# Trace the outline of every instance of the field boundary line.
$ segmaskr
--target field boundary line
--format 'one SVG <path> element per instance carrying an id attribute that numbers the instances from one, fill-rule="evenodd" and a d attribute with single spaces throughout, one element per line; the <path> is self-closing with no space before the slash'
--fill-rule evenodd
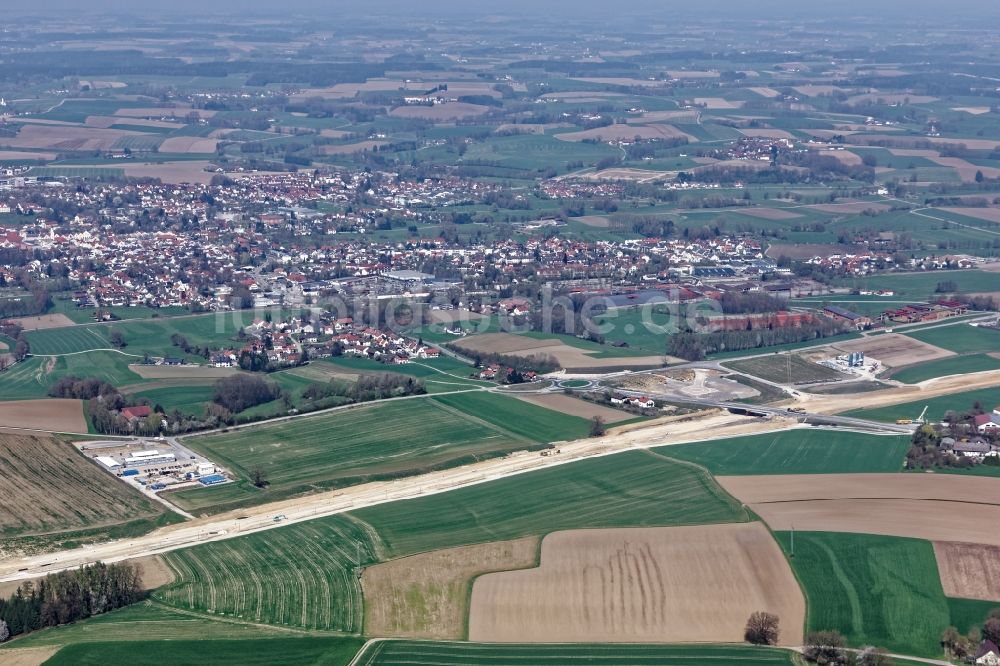
<path id="1" fill-rule="evenodd" d="M 709 494 L 720 498 L 733 505 L 738 505 L 743 512 L 747 523 L 761 520 L 751 510 L 749 504 L 742 502 L 727 491 L 716 479 L 709 469 L 694 462 L 671 457 L 655 451 L 651 448 L 639 449 L 650 456 L 661 458 L 669 462 L 694 469 Z"/>
<path id="2" fill-rule="evenodd" d="M 260 622 L 248 621 L 227 616 L 219 616 L 194 610 L 182 608 L 156 599 L 149 599 L 152 605 L 161 607 L 167 611 L 199 619 L 220 622 L 237 625 L 251 626 L 273 631 L 312 636 L 347 636 L 352 635 L 340 632 L 323 632 L 299 629 L 291 627 Z"/>
<path id="3" fill-rule="evenodd" d="M 503 427 L 480 418 L 472 414 L 465 412 L 458 408 L 447 405 L 437 400 L 433 400 L 435 406 L 445 413 L 449 413 L 460 418 L 464 421 L 480 425 L 492 431 L 509 438 L 516 442 L 525 442 L 532 443 L 537 441 L 510 431 Z M 450 395 L 448 394 L 436 394 L 439 395 Z"/>
<path id="4" fill-rule="evenodd" d="M 56 358 L 72 356 L 97 352 L 112 352 L 135 358 L 143 358 L 144 356 L 135 354 L 131 354 L 114 348 L 96 348 L 85 350 L 55 354 L 33 353 L 32 356 L 36 356 L 42 358 Z"/>

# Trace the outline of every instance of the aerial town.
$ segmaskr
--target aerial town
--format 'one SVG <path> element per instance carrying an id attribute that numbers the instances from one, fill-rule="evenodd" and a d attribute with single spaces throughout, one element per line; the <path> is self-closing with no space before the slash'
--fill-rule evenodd
<path id="1" fill-rule="evenodd" d="M 4 9 L 0 59 L 0 664 L 436 666 L 715 665 L 776 666 L 1000 665 L 1000 332 L 1000 9 L 970 0 L 815 3 L 734 0 L 508 3 L 378 0 L 356 6 L 296 0 L 277 6 L 182 0 L 146 7 L 115 0 L 41 0 Z"/>

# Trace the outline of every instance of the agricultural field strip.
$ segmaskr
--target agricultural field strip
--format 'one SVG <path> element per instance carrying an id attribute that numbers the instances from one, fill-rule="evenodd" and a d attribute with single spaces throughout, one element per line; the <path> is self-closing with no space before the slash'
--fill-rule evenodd
<path id="1" fill-rule="evenodd" d="M 278 502 L 242 510 L 238 513 L 209 518 L 202 518 L 158 530 L 151 534 L 124 541 L 94 545 L 87 549 L 78 549 L 0 562 L 0 580 L 17 580 L 35 577 L 41 573 L 72 568 L 99 560 L 109 562 L 172 551 L 203 543 L 219 541 L 239 536 L 231 531 L 236 515 L 246 515 L 248 519 L 241 521 L 240 534 L 268 531 L 284 525 L 293 524 L 413 497 L 434 495 L 465 487 L 473 487 L 490 481 L 582 460 L 673 443 L 704 441 L 799 426 L 782 421 L 761 422 L 756 419 L 726 414 L 720 414 L 691 423 L 650 425 L 597 439 L 586 439 L 561 445 L 562 454 L 557 456 L 522 455 L 486 460 L 464 466 L 401 479 L 394 482 L 373 482 L 340 490 L 317 493 L 303 498 Z M 279 524 L 272 519 L 278 512 L 287 517 Z"/>
<path id="2" fill-rule="evenodd" d="M 795 662 L 793 652 L 775 648 L 750 648 L 743 646 L 626 644 L 494 644 L 406 639 L 379 639 L 369 639 L 348 666 L 380 666 L 384 664 L 408 664 L 414 666 L 474 666 L 479 663 L 495 666 L 521 666 L 534 663 L 543 663 L 549 666 L 575 666 L 581 662 L 602 666 L 686 666 L 696 663 L 742 664 L 746 666 L 792 666 Z"/>
<path id="3" fill-rule="evenodd" d="M 936 658 L 940 653 L 939 635 L 950 622 L 948 603 L 943 591 L 932 544 L 925 540 L 877 535 L 802 531 L 796 530 L 794 537 L 794 557 L 789 557 L 808 600 L 807 631 L 829 629 L 839 630 L 851 645 L 879 645 L 895 651 Z M 792 547 L 791 532 L 779 532 L 774 536 L 789 555 Z"/>
<path id="4" fill-rule="evenodd" d="M 539 567 L 485 574 L 474 581 L 469 618 L 469 639 L 478 642 L 631 642 L 635 641 L 680 642 L 740 642 L 747 616 L 759 608 L 778 614 L 785 622 L 780 640 L 784 646 L 801 644 L 806 604 L 788 563 L 764 523 L 754 522 L 689 526 L 564 530 L 543 537 Z"/>
<path id="5" fill-rule="evenodd" d="M 356 484 L 364 475 L 394 473 L 420 469 L 425 465 L 445 463 L 472 455 L 528 448 L 539 441 L 474 415 L 474 411 L 456 407 L 434 398 L 447 394 L 437 394 L 422 402 L 362 403 L 342 415 L 327 414 L 296 421 L 268 425 L 238 434 L 226 433 L 186 438 L 188 445 L 225 464 L 244 479 L 248 479 L 253 465 L 260 465 L 267 469 L 272 493 L 300 494 L 338 479 L 349 479 Z M 211 507 L 215 489 L 181 491 L 173 498 L 189 510 Z M 248 488 L 241 498 L 228 496 L 219 502 L 220 509 L 235 508 L 235 502 L 259 502 L 266 499 Z M 511 400 L 497 395 L 496 401 Z"/>
<path id="6" fill-rule="evenodd" d="M 288 610 L 279 616 L 269 615 L 261 619 L 283 625 L 351 631 L 358 620 L 344 611 L 327 626 L 317 624 L 312 609 L 299 617 L 295 612 L 308 596 L 311 609 L 318 603 L 332 606 L 319 592 L 323 588 L 312 579 L 314 571 L 336 580 L 337 598 L 352 598 L 358 594 L 352 565 L 419 553 L 451 543 L 461 545 L 495 541 L 499 537 L 579 527 L 608 527 L 623 523 L 650 526 L 681 523 L 729 523 L 716 526 L 725 533 L 755 534 L 771 543 L 762 524 L 741 522 L 751 518 L 704 473 L 690 464 L 645 456 L 644 452 L 634 451 L 628 457 L 583 463 L 577 470 L 545 470 L 540 478 L 501 480 L 494 486 L 469 489 L 459 496 L 439 495 L 418 500 L 416 504 L 391 506 L 389 512 L 347 514 L 291 527 L 278 533 L 249 535 L 239 545 L 243 550 L 264 556 L 267 562 L 246 565 L 260 572 L 268 588 L 286 597 Z M 157 593 L 160 600 L 191 604 L 191 609 L 240 617 L 246 606 L 239 562 L 232 559 L 233 542 L 208 544 L 166 555 L 167 560 L 195 558 L 205 575 L 181 572 L 178 582 Z M 193 604 L 185 589 L 192 583 L 199 585 Z M 745 618 L 741 617 L 728 628 L 736 633 Z M 495 501 L 497 496 L 510 497 L 505 505 Z M 527 554 L 533 564 L 536 551 L 530 547 Z M 423 525 L 423 530 L 412 532 L 413 525 Z M 436 538 L 442 529 L 447 531 L 445 538 Z M 214 575 L 207 586 L 203 576 Z M 266 605 L 257 598 L 251 605 Z M 585 529 L 582 534 L 598 534 Z"/>
<path id="7" fill-rule="evenodd" d="M 0 519 L 0 533 L 7 537 L 55 533 L 85 528 L 99 528 L 124 523 L 135 519 L 156 517 L 163 509 L 124 484 L 108 483 L 106 475 L 95 463 L 73 449 L 71 445 L 46 436 L 0 433 L 0 472 L 5 480 L 0 486 L 0 500 L 6 509 Z"/>
<path id="8" fill-rule="evenodd" d="M 246 619 L 254 622 L 319 630 L 360 631 L 363 605 L 360 586 L 350 567 L 355 561 L 355 541 L 364 535 L 358 523 L 342 516 L 333 530 L 321 530 L 317 524 L 298 525 L 294 532 L 278 532 L 273 538 L 250 534 L 239 549 L 234 542 L 221 542 L 171 553 L 166 556 L 167 562 L 177 574 L 177 581 L 153 593 L 158 601 L 183 609 Z M 371 560 L 373 548 L 366 540 L 363 551 L 365 563 Z"/>

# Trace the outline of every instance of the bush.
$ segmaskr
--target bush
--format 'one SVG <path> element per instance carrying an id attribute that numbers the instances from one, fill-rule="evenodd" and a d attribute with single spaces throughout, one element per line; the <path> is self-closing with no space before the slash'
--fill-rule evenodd
<path id="1" fill-rule="evenodd" d="M 807 661 L 825 666 L 846 666 L 849 662 L 848 653 L 844 650 L 845 642 L 843 636 L 835 630 L 810 632 L 805 638 L 805 645 L 803 654 Z"/>

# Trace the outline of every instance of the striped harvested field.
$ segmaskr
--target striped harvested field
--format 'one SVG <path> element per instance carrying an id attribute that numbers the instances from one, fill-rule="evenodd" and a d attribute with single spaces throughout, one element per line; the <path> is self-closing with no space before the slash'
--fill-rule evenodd
<path id="1" fill-rule="evenodd" d="M 155 599 L 177 607 L 261 623 L 312 629 L 361 632 L 363 608 L 361 587 L 353 568 L 359 551 L 363 564 L 373 562 L 375 549 L 366 530 L 346 517 L 297 524 L 293 529 L 280 529 L 249 535 L 237 540 L 224 540 L 166 554 L 164 558 L 176 575 L 177 582 L 154 592 Z"/>

